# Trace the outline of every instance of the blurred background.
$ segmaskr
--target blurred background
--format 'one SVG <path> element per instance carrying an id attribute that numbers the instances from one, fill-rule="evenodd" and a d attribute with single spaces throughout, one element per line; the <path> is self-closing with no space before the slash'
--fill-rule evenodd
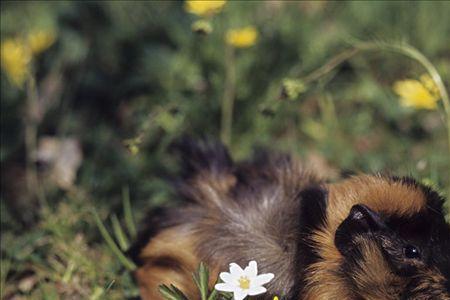
<path id="1" fill-rule="evenodd" d="M 122 254 L 131 243 L 148 209 L 164 204 L 178 205 L 166 180 L 177 172 L 177 163 L 167 149 L 173 140 L 183 135 L 221 139 L 229 146 L 235 159 L 246 159 L 255 147 L 267 147 L 297 154 L 334 180 L 344 173 L 379 172 L 414 176 L 445 193 L 450 189 L 450 160 L 444 103 L 421 63 L 397 52 L 378 49 L 360 51 L 353 46 L 358 42 L 406 43 L 418 49 L 433 64 L 448 87 L 450 75 L 450 4 L 446 2 L 376 2 L 217 1 L 211 4 L 176 1 L 1 1 L 1 287 L 2 299 L 131 299 L 139 295 L 130 273 L 134 266 Z"/>

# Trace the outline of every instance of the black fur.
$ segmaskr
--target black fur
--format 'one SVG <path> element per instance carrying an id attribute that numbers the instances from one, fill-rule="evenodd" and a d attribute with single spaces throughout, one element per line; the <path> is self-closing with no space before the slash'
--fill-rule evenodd
<path id="1" fill-rule="evenodd" d="M 390 180 L 414 187 L 422 191 L 427 200 L 427 210 L 409 218 L 392 218 L 388 221 L 390 226 L 396 226 L 401 234 L 406 235 L 408 239 L 411 239 L 424 248 L 430 249 L 425 254 L 430 262 L 437 267 L 446 278 L 450 278 L 450 225 L 445 222 L 442 217 L 445 213 L 444 207 L 445 199 L 437 192 L 430 187 L 420 183 L 411 177 L 400 177 L 392 176 Z M 421 236 L 432 236 L 429 240 L 425 241 L 416 239 Z M 450 281 L 447 279 L 447 288 L 450 294 Z"/>
<path id="2" fill-rule="evenodd" d="M 312 186 L 301 191 L 298 197 L 300 202 L 299 209 L 299 234 L 296 258 L 296 265 L 298 269 L 303 271 L 297 273 L 295 283 L 289 296 L 289 299 L 300 299 L 300 296 L 305 285 L 306 269 L 308 266 L 320 260 L 320 257 L 315 250 L 315 245 L 308 239 L 314 231 L 325 225 L 326 219 L 326 213 L 328 192 L 324 187 L 318 186 Z"/>
<path id="3" fill-rule="evenodd" d="M 203 140 L 196 141 L 188 137 L 184 137 L 172 143 L 169 149 L 178 155 L 181 166 L 181 176 L 185 179 L 193 176 L 202 171 L 206 171 L 212 174 L 229 173 L 233 165 L 232 159 L 224 145 L 219 142 Z"/>
<path id="4" fill-rule="evenodd" d="M 446 279 L 447 277 L 446 287 L 449 294 L 450 294 L 450 225 L 442 221 L 432 228 L 432 239 L 433 241 L 431 257 L 432 262 L 439 270 Z"/>

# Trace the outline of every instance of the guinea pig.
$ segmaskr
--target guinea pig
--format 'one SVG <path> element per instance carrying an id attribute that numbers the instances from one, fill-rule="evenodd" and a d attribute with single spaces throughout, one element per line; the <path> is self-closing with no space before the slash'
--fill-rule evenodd
<path id="1" fill-rule="evenodd" d="M 129 253 L 139 267 L 134 274 L 143 299 L 162 299 L 157 288 L 162 284 L 175 285 L 191 299 L 200 298 L 191 275 L 201 261 L 210 267 L 213 280 L 233 262 L 244 265 L 253 260 L 258 261 L 258 269 L 263 273 L 273 273 L 276 277 L 266 285 L 267 292 L 256 299 L 272 299 L 275 294 L 284 299 L 301 300 L 328 299 L 450 299 L 450 227 L 445 221 L 443 208 L 444 200 L 438 193 L 411 178 L 376 175 L 358 175 L 330 184 L 290 155 L 261 152 L 249 161 L 234 163 L 225 147 L 219 143 L 185 139 L 175 144 L 180 153 L 181 175 L 174 185 L 183 204 L 177 206 L 157 209 L 147 219 L 147 227 Z"/>

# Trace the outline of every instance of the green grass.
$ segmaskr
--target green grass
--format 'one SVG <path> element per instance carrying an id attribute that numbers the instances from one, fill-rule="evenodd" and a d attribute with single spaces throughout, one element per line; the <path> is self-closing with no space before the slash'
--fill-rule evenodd
<path id="1" fill-rule="evenodd" d="M 267 146 L 319 162 L 325 171 L 382 172 L 414 176 L 448 195 L 450 187 L 450 160 L 445 101 L 439 101 L 437 110 L 421 110 L 402 107 L 392 87 L 395 82 L 407 78 L 418 78 L 427 71 L 436 80 L 437 73 L 442 79 L 441 89 L 449 86 L 450 68 L 449 22 L 450 6 L 447 2 L 293 2 L 281 4 L 229 1 L 222 11 L 208 20 L 213 29 L 207 36 L 193 33 L 190 25 L 199 18 L 184 11 L 182 2 L 57 2 L 1 2 L 1 40 L 26 36 L 37 29 L 56 33 L 56 41 L 44 52 L 33 56 L 28 83 L 20 88 L 11 83 L 3 63 L 1 77 L 1 246 L 1 285 L 2 299 L 131 299 L 139 294 L 130 272 L 134 266 L 122 253 L 133 241 L 148 209 L 163 204 L 178 205 L 169 185 L 164 179 L 177 173 L 177 165 L 166 147 L 181 134 L 224 138 L 236 159 L 248 158 L 254 146 Z M 76 139 L 82 147 L 83 159 L 74 182 L 63 188 L 57 182 L 61 175 L 49 161 L 35 169 L 35 153 L 43 136 Z M 226 52 L 224 37 L 228 29 L 249 25 L 256 26 L 260 37 L 253 47 Z M 410 45 L 422 53 L 423 57 L 407 47 L 399 50 L 396 45 Z"/>

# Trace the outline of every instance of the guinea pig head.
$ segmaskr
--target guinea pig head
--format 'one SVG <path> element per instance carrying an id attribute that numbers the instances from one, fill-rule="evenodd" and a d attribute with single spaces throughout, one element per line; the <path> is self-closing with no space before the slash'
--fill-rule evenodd
<path id="1" fill-rule="evenodd" d="M 335 232 L 334 243 L 343 258 L 338 271 L 351 291 L 354 298 L 375 299 L 379 298 L 390 299 L 450 299 L 450 227 L 445 221 L 442 205 L 443 200 L 436 192 L 409 179 L 390 179 L 384 188 L 393 190 L 406 187 L 413 193 L 417 193 L 424 198 L 423 207 L 414 211 L 403 210 L 390 210 L 389 207 L 383 208 L 363 199 L 359 203 L 352 206 L 346 218 L 340 223 Z M 378 194 L 377 197 L 384 196 L 390 198 L 384 203 L 389 206 L 389 201 L 396 201 L 389 195 L 396 195 L 395 191 Z M 399 199 L 404 205 L 408 205 L 408 199 Z"/>

